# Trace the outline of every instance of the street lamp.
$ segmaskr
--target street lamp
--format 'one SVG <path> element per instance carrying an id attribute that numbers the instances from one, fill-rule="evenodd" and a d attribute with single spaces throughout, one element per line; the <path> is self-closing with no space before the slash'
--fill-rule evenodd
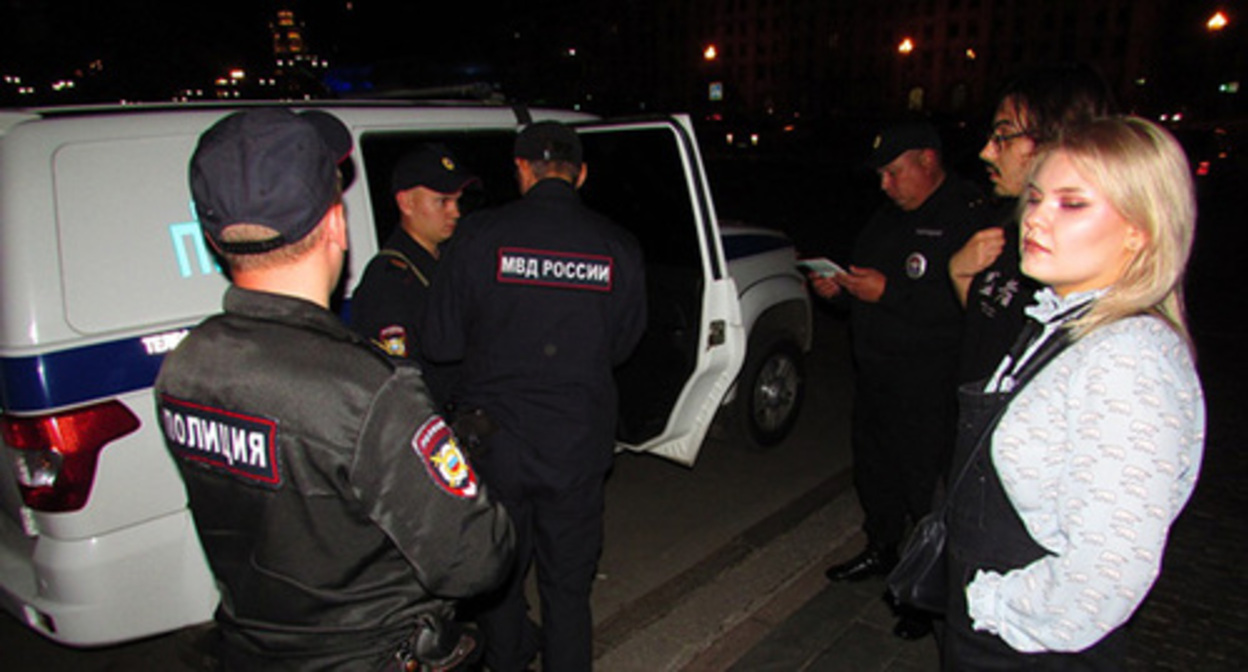
<path id="1" fill-rule="evenodd" d="M 910 54 L 914 49 L 914 44 L 910 37 L 905 37 L 901 42 L 897 48 L 898 52 L 904 55 Z"/>
<path id="2" fill-rule="evenodd" d="M 1208 49 L 1209 69 L 1216 87 L 1210 86 L 1206 91 L 1206 95 L 1211 102 L 1208 113 L 1217 114 L 1223 110 L 1218 109 L 1225 103 L 1220 98 L 1226 94 L 1235 94 L 1238 90 L 1238 82 L 1229 82 L 1223 81 L 1222 77 L 1226 70 L 1219 53 L 1221 45 L 1225 38 L 1221 38 L 1220 34 L 1229 24 L 1229 19 L 1223 11 L 1219 10 L 1214 12 L 1206 22 L 1206 28 L 1210 35 Z"/>
<path id="3" fill-rule="evenodd" d="M 703 55 L 704 60 L 709 61 L 714 61 L 718 56 L 718 51 L 715 45 L 711 44 L 706 46 L 704 50 Z"/>

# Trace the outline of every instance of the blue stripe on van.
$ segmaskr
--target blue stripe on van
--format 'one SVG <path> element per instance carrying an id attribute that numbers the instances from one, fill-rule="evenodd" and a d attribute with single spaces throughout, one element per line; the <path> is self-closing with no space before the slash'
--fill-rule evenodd
<path id="1" fill-rule="evenodd" d="M 148 353 L 140 337 L 122 340 L 28 357 L 0 358 L 0 409 L 16 412 L 35 412 L 114 396 L 127 392 L 152 386 L 164 356 Z"/>
<path id="2" fill-rule="evenodd" d="M 28 357 L 0 357 L 0 410 L 14 412 L 33 413 L 86 402 L 111 398 L 124 393 L 152 387 L 164 358 L 164 354 L 149 354 L 144 338 L 181 331 L 174 329 L 142 336 Z M 349 298 L 343 302 L 338 315 L 349 324 L 350 302 Z"/>
<path id="3" fill-rule="evenodd" d="M 726 235 L 721 237 L 724 253 L 727 260 L 733 260 L 739 258 L 751 256 L 791 246 L 791 242 L 784 238 L 777 236 L 754 234 L 744 234 L 742 235 Z"/>

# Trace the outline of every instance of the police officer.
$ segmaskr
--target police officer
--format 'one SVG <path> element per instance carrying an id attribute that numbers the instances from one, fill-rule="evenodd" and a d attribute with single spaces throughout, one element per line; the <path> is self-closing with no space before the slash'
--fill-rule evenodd
<path id="1" fill-rule="evenodd" d="M 867 548 L 859 555 L 826 571 L 830 580 L 857 580 L 888 572 L 897 561 L 897 548 L 909 519 L 914 522 L 930 510 L 936 484 L 950 457 L 956 415 L 955 376 L 963 315 L 946 272 L 950 255 L 959 248 L 987 215 L 977 187 L 943 170 L 940 137 L 929 123 L 907 123 L 891 127 L 876 137 L 869 162 L 879 175 L 881 188 L 889 198 L 874 214 L 857 239 L 848 272 L 829 277 L 811 276 L 812 286 L 825 299 L 847 294 L 851 301 L 851 336 L 857 375 L 852 427 L 854 482 L 863 509 Z M 904 609 L 894 632 L 904 638 L 919 638 L 930 632 L 930 620 Z"/>
<path id="2" fill-rule="evenodd" d="M 496 427 L 475 463 L 514 519 L 517 538 L 517 564 L 508 584 L 477 619 L 487 640 L 486 665 L 494 672 L 523 670 L 535 654 L 526 614 L 524 579 L 535 556 L 542 625 L 542 669 L 546 672 L 583 672 L 592 668 L 592 625 L 589 597 L 603 540 L 603 485 L 613 459 L 617 398 L 612 369 L 626 359 L 644 331 L 646 311 L 642 255 L 636 238 L 582 204 L 577 190 L 587 177 L 580 140 L 573 130 L 552 121 L 528 125 L 516 138 L 514 153 L 521 200 L 466 217 L 432 287 L 420 345 L 433 361 L 463 359 L 463 374 L 455 398 L 458 409 L 483 411 Z"/>
<path id="3" fill-rule="evenodd" d="M 392 172 L 391 189 L 399 214 L 399 223 L 379 252 L 369 263 L 353 295 L 351 326 L 391 355 L 413 359 L 421 365 L 427 384 L 436 401 L 445 403 L 455 376 L 453 366 L 434 367 L 416 351 L 416 337 L 430 283 L 440 255 L 440 246 L 452 236 L 460 217 L 460 201 L 465 189 L 478 180 L 462 167 L 448 147 L 439 143 L 429 143 L 401 157 Z"/>
<path id="4" fill-rule="evenodd" d="M 202 135 L 190 163 L 190 184 L 202 230 L 229 267 L 232 285 L 224 295 L 224 312 L 202 322 L 166 359 L 154 387 L 165 441 L 184 480 L 199 536 L 222 595 L 216 618 L 222 638 L 222 664 L 229 670 L 383 670 L 451 666 L 470 657 L 477 640 L 460 633 L 447 618 L 453 600 L 491 589 L 509 568 L 513 538 L 506 513 L 490 496 L 431 403 L 416 368 L 392 362 L 341 323 L 327 307 L 343 266 L 348 237 L 336 164 L 350 152 L 350 133 L 327 113 L 258 108 L 226 116 Z"/>

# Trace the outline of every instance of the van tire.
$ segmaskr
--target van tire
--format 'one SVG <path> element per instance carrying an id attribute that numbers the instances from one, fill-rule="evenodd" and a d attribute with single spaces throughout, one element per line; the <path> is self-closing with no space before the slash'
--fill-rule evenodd
<path id="1" fill-rule="evenodd" d="M 737 410 L 736 414 L 748 437 L 747 447 L 756 450 L 766 450 L 781 442 L 795 425 L 803 402 L 805 377 L 804 362 L 800 348 L 792 341 L 779 336 L 774 336 L 768 339 L 751 340 L 736 392 Z"/>

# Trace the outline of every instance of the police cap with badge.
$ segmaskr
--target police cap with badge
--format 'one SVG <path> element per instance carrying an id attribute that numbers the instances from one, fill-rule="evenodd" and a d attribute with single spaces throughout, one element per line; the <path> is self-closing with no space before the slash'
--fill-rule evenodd
<path id="1" fill-rule="evenodd" d="M 452 152 L 446 145 L 439 143 L 428 143 L 403 156 L 392 171 L 391 193 L 396 194 L 420 186 L 445 195 L 455 193 L 479 182 L 478 178 L 463 168 Z"/>

